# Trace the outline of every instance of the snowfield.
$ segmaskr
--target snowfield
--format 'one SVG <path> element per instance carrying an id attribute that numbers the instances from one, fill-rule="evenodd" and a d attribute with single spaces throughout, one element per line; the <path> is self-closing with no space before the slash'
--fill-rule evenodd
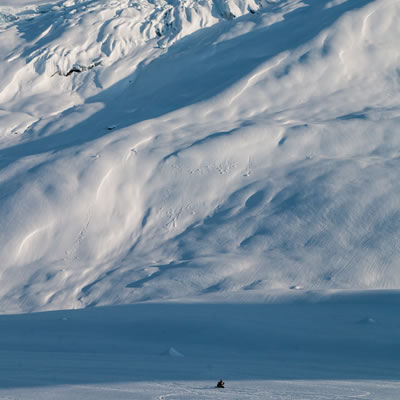
<path id="1" fill-rule="evenodd" d="M 199 399 L 204 398 L 255 399 L 397 399 L 399 374 L 400 224 L 400 1 L 388 0 L 0 0 L 0 280 L 0 399 Z M 215 392 L 212 387 L 221 378 L 227 381 L 227 389 Z"/>
<path id="2" fill-rule="evenodd" d="M 43 400 L 80 398 L 79 399 L 243 399 L 322 400 L 375 399 L 396 400 L 399 392 L 400 322 L 398 315 L 400 298 L 397 292 L 388 291 L 363 294 L 342 294 L 298 297 L 269 304 L 182 304 L 159 304 L 153 303 L 18 315 L 4 315 L 0 317 L 0 399 Z M 227 386 L 220 390 L 214 387 L 222 377 Z"/>

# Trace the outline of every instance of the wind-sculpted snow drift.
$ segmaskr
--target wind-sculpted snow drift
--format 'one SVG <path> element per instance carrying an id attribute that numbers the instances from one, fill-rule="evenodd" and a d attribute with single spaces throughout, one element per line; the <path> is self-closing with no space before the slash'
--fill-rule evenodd
<path id="1" fill-rule="evenodd" d="M 181 1 L 73 0 L 54 2 L 4 1 L 0 7 L 0 255 L 1 263 L 0 312 L 13 312 L 127 303 L 148 300 L 262 300 L 291 288 L 330 289 L 399 288 L 400 186 L 398 175 L 400 164 L 400 52 L 400 2 L 389 0 L 327 1 L 323 0 L 283 1 L 228 0 Z"/>

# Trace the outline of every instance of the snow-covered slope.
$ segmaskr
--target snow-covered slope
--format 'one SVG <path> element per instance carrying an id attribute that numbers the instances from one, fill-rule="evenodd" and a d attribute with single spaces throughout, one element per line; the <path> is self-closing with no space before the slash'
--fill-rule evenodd
<path id="1" fill-rule="evenodd" d="M 159 399 L 184 400 L 232 399 L 237 400 L 352 400 L 397 400 L 400 386 L 398 365 L 400 355 L 398 341 L 400 326 L 398 311 L 400 297 L 398 293 L 383 291 L 367 294 L 339 294 L 309 302 L 298 292 L 300 301 L 273 304 L 142 304 L 16 315 L 0 315 L 0 398 L 6 400 L 68 400 L 73 399 L 92 400 L 126 399 L 149 400 Z M 216 390 L 215 383 L 222 378 L 226 383 L 224 391 Z"/>
<path id="2" fill-rule="evenodd" d="M 299 399 L 316 400 L 361 399 L 397 400 L 400 386 L 398 364 L 400 355 L 398 341 L 400 330 L 398 312 L 399 292 L 379 291 L 366 294 L 343 293 L 311 300 L 302 292 L 297 292 L 298 298 L 295 302 L 285 301 L 273 304 L 143 304 L 0 316 L 0 398 L 26 400 L 80 399 L 85 400 L 131 399 L 150 400 L 158 399 L 185 400 L 229 399 L 240 400 L 288 400 Z M 222 392 L 214 387 L 222 377 L 227 384 Z"/>
<path id="3" fill-rule="evenodd" d="M 83 307 L 90 305 L 131 303 L 146 300 L 222 300 L 259 301 L 292 288 L 319 289 L 399 288 L 400 184 L 398 178 L 400 155 L 400 52 L 400 2 L 392 0 L 215 1 L 119 1 L 72 0 L 57 2 L 8 0 L 0 4 L 0 277 L 0 312 L 8 312 Z"/>

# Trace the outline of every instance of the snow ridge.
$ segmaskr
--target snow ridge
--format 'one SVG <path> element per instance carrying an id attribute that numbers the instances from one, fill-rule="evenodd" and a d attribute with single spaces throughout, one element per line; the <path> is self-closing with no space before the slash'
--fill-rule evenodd
<path id="1" fill-rule="evenodd" d="M 195 1 L 191 0 L 167 1 L 163 0 L 145 1 L 124 0 L 120 1 L 109 0 L 101 2 L 82 0 L 69 0 L 50 4 L 46 4 L 30 9 L 16 10 L 12 13 L 10 8 L 4 8 L 0 22 L 17 22 L 20 31 L 29 37 L 34 31 L 35 41 L 31 49 L 25 49 L 23 54 L 28 64 L 32 64 L 37 73 L 46 72 L 50 74 L 57 72 L 66 76 L 75 64 L 86 65 L 102 60 L 109 65 L 149 41 L 162 48 L 172 44 L 177 40 L 196 31 L 213 25 L 223 20 L 230 20 L 248 13 L 253 13 L 272 2 L 263 0 L 211 0 Z"/>

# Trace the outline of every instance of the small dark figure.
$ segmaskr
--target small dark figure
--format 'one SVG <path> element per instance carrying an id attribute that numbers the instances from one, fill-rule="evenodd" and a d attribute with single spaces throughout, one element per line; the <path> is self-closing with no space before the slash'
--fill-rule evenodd
<path id="1" fill-rule="evenodd" d="M 224 388 L 225 383 L 221 380 L 217 383 L 217 388 Z"/>

